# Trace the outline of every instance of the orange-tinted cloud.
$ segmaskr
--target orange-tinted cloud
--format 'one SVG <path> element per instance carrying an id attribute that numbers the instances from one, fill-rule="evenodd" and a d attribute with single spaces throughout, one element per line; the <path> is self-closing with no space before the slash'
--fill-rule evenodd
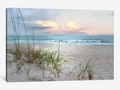
<path id="1" fill-rule="evenodd" d="M 98 35 L 96 31 L 91 32 L 93 31 L 83 30 L 79 30 L 79 32 L 81 32 L 85 33 L 89 35 Z"/>
<path id="2" fill-rule="evenodd" d="M 58 24 L 54 23 L 56 22 L 45 21 L 47 22 L 37 21 L 36 20 L 36 24 L 39 24 L 43 26 L 47 26 L 54 27 L 58 27 Z"/>
<path id="3" fill-rule="evenodd" d="M 71 30 L 80 29 L 78 26 L 73 24 L 74 23 L 70 21 L 65 25 Z"/>
<path id="4" fill-rule="evenodd" d="M 65 25 L 67 26 L 59 26 L 57 23 L 49 21 L 44 22 L 40 21 L 36 21 L 36 24 L 40 24 L 42 26 L 48 26 L 52 28 L 49 28 L 45 29 L 52 33 L 56 32 L 65 33 L 68 31 L 73 31 L 74 33 L 77 29 L 78 30 L 80 31 L 79 32 L 87 33 L 85 34 L 92 35 L 97 35 L 97 32 L 95 31 L 91 32 L 93 31 L 83 30 L 79 30 L 81 28 L 79 27 L 72 22 L 70 21 Z"/>

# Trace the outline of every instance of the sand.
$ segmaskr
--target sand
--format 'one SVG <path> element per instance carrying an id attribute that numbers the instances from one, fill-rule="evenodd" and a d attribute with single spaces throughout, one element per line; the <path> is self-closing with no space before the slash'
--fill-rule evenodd
<path id="1" fill-rule="evenodd" d="M 52 74 L 49 79 L 48 76 L 50 72 L 46 67 L 45 71 L 45 75 L 43 79 L 42 74 L 42 69 L 41 69 L 33 64 L 31 64 L 30 69 L 29 79 L 28 79 L 24 69 L 22 67 L 21 69 L 18 73 L 16 72 L 17 68 L 16 69 L 17 62 L 20 62 L 20 60 L 16 62 L 14 61 L 13 60 L 13 56 L 11 54 L 7 53 L 7 81 L 10 82 L 14 82 L 31 81 L 69 81 L 78 80 L 77 77 L 77 72 L 74 68 L 74 70 L 72 70 L 75 66 L 79 66 L 81 62 L 82 65 L 86 63 L 91 59 L 91 64 L 93 65 L 93 69 L 94 73 L 93 76 L 93 80 L 113 80 L 114 78 L 114 47 L 112 46 L 91 46 L 73 45 L 61 45 L 60 48 L 60 53 L 64 58 L 64 59 L 68 61 L 62 66 L 66 68 L 60 72 L 60 77 L 54 77 Z M 57 46 L 55 45 L 35 45 L 35 49 L 39 48 L 37 47 L 42 47 L 42 49 L 49 49 L 49 47 L 51 51 L 57 51 Z M 11 44 L 7 44 L 7 49 L 8 49 L 15 47 Z M 29 65 L 29 63 L 24 63 L 25 67 L 28 67 Z M 26 47 L 26 45 L 22 45 L 22 49 L 25 49 Z"/>

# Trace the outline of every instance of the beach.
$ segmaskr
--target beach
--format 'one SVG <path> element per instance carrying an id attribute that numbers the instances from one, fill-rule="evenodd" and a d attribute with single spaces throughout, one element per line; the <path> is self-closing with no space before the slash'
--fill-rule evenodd
<path id="1" fill-rule="evenodd" d="M 94 73 L 93 76 L 93 80 L 113 80 L 114 78 L 114 46 L 101 46 L 83 45 L 60 45 L 60 55 L 68 62 L 65 62 L 63 66 L 65 69 L 62 70 L 59 75 L 61 77 L 54 77 L 54 75 L 51 75 L 49 79 L 48 76 L 50 72 L 46 67 L 45 70 L 44 75 L 45 75 L 43 79 L 42 74 L 42 69 L 41 69 L 33 64 L 31 64 L 29 74 L 29 80 L 27 77 L 23 68 L 18 72 L 16 72 L 16 66 L 17 62 L 19 62 L 22 60 L 19 60 L 16 62 L 13 61 L 13 57 L 12 54 L 7 53 L 7 73 L 7 81 L 10 82 L 15 82 L 32 81 L 69 81 L 78 80 L 77 77 L 77 71 L 73 68 L 79 66 L 80 64 L 84 65 L 91 59 L 90 63 L 93 65 L 93 69 Z M 35 47 L 36 51 L 39 47 L 43 47 L 41 48 L 46 50 L 49 49 L 51 50 L 49 51 L 57 51 L 58 49 L 57 45 L 35 45 Z M 13 49 L 14 45 L 12 44 L 7 44 L 7 49 Z M 22 49 L 27 49 L 27 45 L 21 45 Z M 28 67 L 29 63 L 24 63 L 25 66 Z M 89 79 L 85 79 L 83 80 L 87 80 Z"/>

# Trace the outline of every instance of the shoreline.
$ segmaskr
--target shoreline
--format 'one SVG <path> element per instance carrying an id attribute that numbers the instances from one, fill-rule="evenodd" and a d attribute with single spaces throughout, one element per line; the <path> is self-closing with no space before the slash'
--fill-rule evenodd
<path id="1" fill-rule="evenodd" d="M 61 47 L 62 45 L 69 46 L 113 46 L 114 48 L 114 45 L 70 45 L 64 44 L 60 44 Z M 34 44 L 35 45 L 59 45 L 57 44 Z M 15 45 L 13 44 L 7 44 L 6 42 L 6 46 L 9 45 Z M 20 44 L 21 45 L 28 45 L 28 44 Z M 30 45 L 34 45 L 33 44 L 29 44 Z"/>

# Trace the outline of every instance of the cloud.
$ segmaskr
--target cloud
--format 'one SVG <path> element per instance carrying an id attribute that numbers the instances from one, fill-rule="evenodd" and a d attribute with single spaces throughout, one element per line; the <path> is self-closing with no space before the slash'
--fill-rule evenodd
<path id="1" fill-rule="evenodd" d="M 79 30 L 79 32 L 81 32 L 85 33 L 89 35 L 98 35 L 96 31 L 92 31 L 84 30 Z"/>
<path id="2" fill-rule="evenodd" d="M 48 26 L 53 27 L 49 30 L 53 30 L 56 31 L 54 30 L 59 31 L 64 31 L 62 30 L 67 31 L 78 29 L 81 29 L 79 27 L 72 22 L 70 21 L 65 25 L 67 26 L 59 26 L 57 23 L 49 21 L 44 22 L 40 21 L 36 21 L 36 24 L 38 24 L 42 26 Z"/>
<path id="3" fill-rule="evenodd" d="M 74 22 L 69 21 L 66 25 L 70 31 L 71 30 L 80 29 L 78 26 L 73 23 Z"/>
<path id="4" fill-rule="evenodd" d="M 39 24 L 43 26 L 55 27 L 59 27 L 57 26 L 59 25 L 54 22 L 47 21 L 44 23 L 41 21 L 36 21 L 36 24 Z"/>
<path id="5" fill-rule="evenodd" d="M 52 27 L 50 28 L 49 28 L 44 29 L 50 32 L 52 33 L 50 34 L 56 34 L 54 33 L 61 34 L 73 34 L 71 33 L 76 34 L 74 33 L 78 34 L 82 34 L 80 33 L 84 34 L 93 35 L 97 35 L 97 32 L 95 31 L 89 31 L 79 27 L 76 25 L 71 21 L 70 21 L 64 26 L 59 26 L 57 23 L 49 21 L 44 22 L 40 21 L 36 21 L 36 25 L 37 24 L 44 27 Z"/>

